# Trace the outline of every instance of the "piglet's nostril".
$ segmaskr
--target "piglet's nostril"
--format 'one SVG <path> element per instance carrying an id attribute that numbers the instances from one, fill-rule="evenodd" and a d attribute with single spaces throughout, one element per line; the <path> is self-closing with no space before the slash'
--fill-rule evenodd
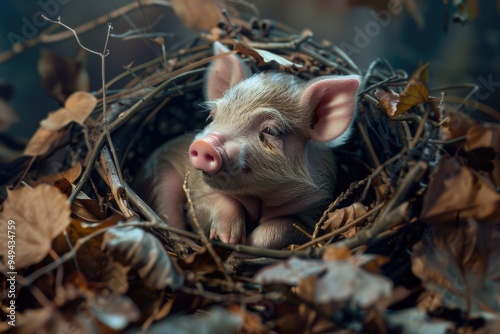
<path id="1" fill-rule="evenodd" d="M 206 160 L 211 162 L 215 160 L 214 156 L 210 155 L 211 154 L 206 154 L 205 157 Z"/>

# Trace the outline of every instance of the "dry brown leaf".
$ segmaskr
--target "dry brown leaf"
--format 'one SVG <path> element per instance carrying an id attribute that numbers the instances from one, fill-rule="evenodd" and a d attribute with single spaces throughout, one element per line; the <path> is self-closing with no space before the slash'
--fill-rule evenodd
<path id="1" fill-rule="evenodd" d="M 179 260 L 179 266 L 183 269 L 192 271 L 197 273 L 200 275 L 205 275 L 213 273 L 219 271 L 219 270 L 211 254 L 206 247 L 201 247 L 194 253 L 190 254 L 183 258 Z M 213 247 L 213 249 L 221 261 L 225 261 L 229 254 L 225 249 L 218 247 Z"/>
<path id="2" fill-rule="evenodd" d="M 412 107 L 418 104 L 431 101 L 428 91 L 424 84 L 421 82 L 409 82 L 404 91 L 399 95 L 392 90 L 388 93 L 386 92 L 376 91 L 374 95 L 379 101 L 390 117 L 397 116 L 406 112 Z"/>
<path id="3" fill-rule="evenodd" d="M 491 123 L 482 123 L 474 125 L 470 128 L 466 135 L 467 143 L 466 147 L 467 151 L 471 151 L 478 148 L 489 147 L 493 148 L 497 153 L 500 153 L 500 125 Z"/>
<path id="4" fill-rule="evenodd" d="M 442 296 L 441 301 L 447 308 L 459 308 L 465 312 L 471 312 L 473 316 L 483 311 L 500 312 L 500 263 L 498 259 L 500 255 L 500 236 L 494 225 L 480 225 L 471 221 L 454 225 L 444 225 L 433 226 L 432 231 L 433 239 L 425 238 L 413 246 L 412 253 L 412 272 L 421 279 L 423 284 L 428 290 L 436 292 Z"/>
<path id="5" fill-rule="evenodd" d="M 71 122 L 75 122 L 83 125 L 83 123 L 87 117 L 91 114 L 97 104 L 97 99 L 91 94 L 84 92 L 75 92 L 68 97 L 63 108 L 61 108 L 54 112 L 49 113 L 48 117 L 40 122 L 40 126 L 48 130 L 56 131 L 62 129 Z"/>
<path id="6" fill-rule="evenodd" d="M 29 156 L 35 156 L 42 155 L 49 151 L 54 145 L 58 143 L 65 133 L 65 130 L 55 131 L 47 130 L 41 127 L 40 127 L 31 138 L 26 147 L 23 154 Z"/>
<path id="7" fill-rule="evenodd" d="M 413 106 L 421 103 L 425 103 L 430 101 L 429 93 L 425 85 L 421 82 L 416 82 L 414 83 L 409 83 L 405 89 L 400 95 L 400 100 L 397 106 L 397 110 L 395 115 L 401 114 L 409 110 Z"/>
<path id="8" fill-rule="evenodd" d="M 352 221 L 361 216 L 367 212 L 367 207 L 357 202 L 347 207 L 336 210 L 328 214 L 328 219 L 323 223 L 322 229 L 328 232 L 334 231 L 343 226 L 347 223 Z"/>
<path id="9" fill-rule="evenodd" d="M 500 186 L 500 125 L 491 123 L 481 123 L 471 127 L 467 133 L 466 138 L 467 139 L 465 148 L 468 153 L 468 165 L 478 171 L 482 171 L 487 172 L 491 180 L 497 187 Z"/>
<path id="10" fill-rule="evenodd" d="M 173 10 L 180 19 L 184 25 L 193 30 L 203 30 L 210 31 L 211 28 L 216 27 L 219 22 L 223 19 L 222 10 L 223 7 L 218 5 L 221 1 L 209 0 L 192 0 L 188 1 L 182 0 L 171 0 L 170 2 Z"/>
<path id="11" fill-rule="evenodd" d="M 255 49 L 243 42 L 237 42 L 234 46 L 233 50 L 239 52 L 237 53 L 249 55 L 254 58 L 258 61 L 259 66 L 262 66 L 266 64 L 273 63 L 273 62 L 279 65 L 280 69 L 284 69 L 289 68 L 297 69 L 302 67 L 302 65 L 294 63 L 278 55 L 271 52 L 265 50 Z"/>
<path id="12" fill-rule="evenodd" d="M 8 245 L 8 240 L 7 223 L 14 220 L 15 231 L 15 268 L 20 269 L 39 262 L 45 257 L 51 247 L 51 243 L 53 239 L 64 231 L 70 222 L 70 206 L 65 197 L 56 187 L 42 184 L 34 188 L 24 187 L 12 191 L 8 191 L 8 197 L 4 204 L 3 212 L 0 213 L 0 221 L 1 227 L 0 244 L 4 245 Z M 5 268 L 8 260 L 6 247 L 0 250 L 0 267 Z"/>
<path id="13" fill-rule="evenodd" d="M 76 260 L 79 266 L 78 270 L 90 280 L 97 280 L 104 282 L 113 279 L 115 284 L 112 288 L 118 290 L 122 288 L 123 284 L 120 280 L 120 273 L 119 268 L 114 267 L 110 262 L 108 256 L 102 252 L 101 248 L 102 240 L 102 235 L 89 240 L 84 244 L 80 248 L 76 255 Z M 123 218 L 118 215 L 114 215 L 98 224 L 89 225 L 83 223 L 76 219 L 71 218 L 71 222 L 66 231 L 65 235 L 60 235 L 54 239 L 52 244 L 54 251 L 61 255 L 66 253 L 71 249 L 70 245 L 74 245 L 82 238 L 101 229 L 114 225 Z M 114 275 L 113 278 L 108 276 Z"/>
<path id="14" fill-rule="evenodd" d="M 438 166 L 437 171 L 427 190 L 422 211 L 419 219 L 430 224 L 454 224 L 459 220 L 468 218 L 472 218 L 481 223 L 491 223 L 495 224 L 500 222 L 500 195 L 496 190 L 494 186 L 471 169 L 460 165 L 456 159 L 452 158 L 443 158 Z"/>
<path id="15" fill-rule="evenodd" d="M 177 289 L 184 284 L 184 274 L 177 265 L 164 250 L 160 242 L 154 236 L 140 228 L 130 227 L 115 227 L 108 230 L 104 236 L 102 249 L 111 255 L 114 260 L 126 266 L 130 266 L 135 269 L 146 284 L 152 288 L 161 290 L 168 286 L 173 289 Z"/>
<path id="16" fill-rule="evenodd" d="M 90 80 L 83 61 L 70 59 L 61 56 L 47 50 L 43 50 L 38 63 L 38 70 L 42 80 L 42 85 L 46 93 L 50 96 L 56 99 L 62 104 L 73 93 L 79 91 L 90 91 Z"/>
<path id="17" fill-rule="evenodd" d="M 389 116 L 394 116 L 397 110 L 397 106 L 399 102 L 400 98 L 398 94 L 391 89 L 388 91 L 390 92 L 386 92 L 378 90 L 375 91 L 374 95 L 382 106 Z"/>
<path id="18" fill-rule="evenodd" d="M 464 136 L 467 132 L 473 125 L 478 122 L 469 117 L 465 114 L 461 112 L 452 110 L 447 112 L 447 116 L 442 125 L 443 137 L 447 140 L 459 137 Z"/>

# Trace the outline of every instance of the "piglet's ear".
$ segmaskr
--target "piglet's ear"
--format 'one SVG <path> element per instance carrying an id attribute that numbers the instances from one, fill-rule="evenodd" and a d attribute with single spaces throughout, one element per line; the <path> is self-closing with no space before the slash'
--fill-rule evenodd
<path id="1" fill-rule="evenodd" d="M 360 84 L 361 77 L 352 75 L 353 76 L 333 76 L 323 77 L 309 84 L 304 91 L 301 98 L 301 103 L 312 109 L 314 114 L 313 115 L 309 131 L 309 135 L 310 139 L 320 142 L 330 142 L 332 146 L 339 144 L 348 136 L 351 124 L 354 118 L 356 109 L 356 93 Z"/>
<path id="2" fill-rule="evenodd" d="M 214 60 L 209 69 L 208 72 L 205 83 L 205 90 L 208 100 L 213 100 L 222 97 L 225 91 L 236 84 L 250 76 L 251 72 L 250 68 L 236 55 L 229 55 L 215 60 Z M 214 56 L 215 55 L 231 51 L 218 41 L 217 40 L 213 45 Z"/>

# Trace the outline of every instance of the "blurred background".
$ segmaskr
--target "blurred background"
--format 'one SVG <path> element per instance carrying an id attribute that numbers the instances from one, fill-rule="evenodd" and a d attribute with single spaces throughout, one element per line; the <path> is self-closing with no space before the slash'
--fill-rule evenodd
<path id="1" fill-rule="evenodd" d="M 312 1 L 290 0 L 255 0 L 246 2 L 256 5 L 261 17 L 279 21 L 299 31 L 310 29 L 317 41 L 328 40 L 342 47 L 363 70 L 376 58 L 386 58 L 393 66 L 411 73 L 422 63 L 430 61 L 429 78 L 429 88 L 469 81 L 480 86 L 476 99 L 498 110 L 500 105 L 500 16 L 497 2 L 492 0 L 466 1 L 473 7 L 460 13 L 459 8 L 450 5 L 450 12 L 447 16 L 443 1 L 429 0 L 378 0 L 374 1 L 350 0 L 318 0 Z M 20 120 L 6 130 L 6 134 L 28 138 L 36 131 L 40 120 L 60 106 L 55 100 L 45 95 L 37 68 L 37 64 L 42 49 L 48 49 L 69 58 L 76 58 L 80 49 L 74 39 L 70 38 L 61 42 L 39 45 L 0 63 L 0 80 L 13 86 L 14 91 L 10 102 Z M 55 20 L 59 15 L 62 21 L 72 27 L 77 27 L 133 2 L 132 0 L 29 0 L 15 1 L 11 0 L 0 3 L 0 53 L 11 49 L 13 41 L 36 36 L 50 25 L 39 18 L 41 13 Z M 118 35 L 139 27 L 155 22 L 154 31 L 167 33 L 164 38 L 167 47 L 192 37 L 196 34 L 184 26 L 171 8 L 163 6 L 147 6 L 110 21 L 113 27 L 113 33 Z M 106 60 L 106 76 L 108 80 L 124 71 L 123 67 L 133 62 L 136 65 L 160 55 L 160 48 L 153 43 L 138 39 L 125 40 L 118 38 L 111 38 L 108 45 L 109 55 Z M 81 42 L 90 49 L 102 51 L 107 29 L 106 25 L 100 25 L 95 29 L 80 36 Z M 100 57 L 88 54 L 86 62 L 92 92 L 101 87 Z M 453 22 L 453 14 L 476 17 L 467 24 Z"/>

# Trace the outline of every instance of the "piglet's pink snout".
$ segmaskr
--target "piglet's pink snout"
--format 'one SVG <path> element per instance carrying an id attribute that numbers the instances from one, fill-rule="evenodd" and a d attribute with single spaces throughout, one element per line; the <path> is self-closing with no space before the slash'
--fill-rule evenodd
<path id="1" fill-rule="evenodd" d="M 206 173 L 211 174 L 215 173 L 221 169 L 222 165 L 222 159 L 221 155 L 217 149 L 223 150 L 221 138 L 219 134 L 213 133 L 203 138 L 197 139 L 193 142 L 189 148 L 189 155 L 190 161 L 193 167 Z"/>

